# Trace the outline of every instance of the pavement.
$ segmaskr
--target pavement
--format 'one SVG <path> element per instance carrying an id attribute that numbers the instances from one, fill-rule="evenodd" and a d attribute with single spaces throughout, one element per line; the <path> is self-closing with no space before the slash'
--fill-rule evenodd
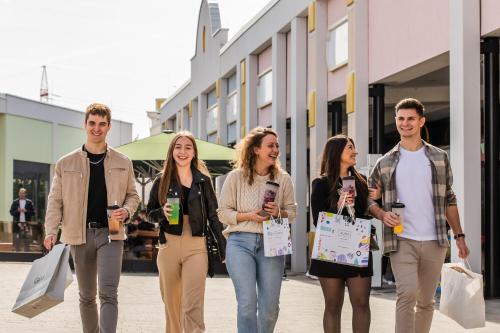
<path id="1" fill-rule="evenodd" d="M 30 267 L 29 263 L 12 263 L 0 262 L 0 332 L 13 333 L 38 332 L 63 333 L 82 332 L 78 304 L 78 293 L 76 281 L 70 285 L 66 291 L 64 302 L 32 319 L 28 319 L 10 312 Z M 154 274 L 133 274 L 123 273 L 119 289 L 119 318 L 117 332 L 127 333 L 152 332 L 165 332 L 164 310 L 159 291 L 158 277 Z M 301 275 L 290 276 L 283 283 L 280 302 L 281 308 L 275 331 L 277 333 L 303 332 L 311 333 L 322 332 L 323 296 L 318 282 Z M 205 303 L 205 321 L 207 332 L 227 333 L 236 332 L 236 303 L 234 291 L 231 281 L 228 277 L 222 276 L 207 280 Z M 370 302 L 372 314 L 371 332 L 394 332 L 395 293 L 393 289 L 372 290 Z M 467 331 L 453 321 L 439 312 L 435 311 L 431 332 L 435 333 L 442 332 L 450 333 L 461 332 L 484 333 L 489 332 L 500 332 L 500 300 L 487 301 L 487 320 L 486 327 Z M 346 293 L 342 317 L 342 332 L 352 332 L 351 326 L 352 310 Z"/>

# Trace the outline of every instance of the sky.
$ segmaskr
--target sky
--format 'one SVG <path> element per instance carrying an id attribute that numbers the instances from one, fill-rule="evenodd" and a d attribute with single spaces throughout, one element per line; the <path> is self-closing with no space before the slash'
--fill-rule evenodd
<path id="1" fill-rule="evenodd" d="M 141 0 L 0 0 L 0 92 L 38 100 L 42 73 L 42 65 L 46 65 L 51 103 L 83 111 L 91 102 L 101 102 L 111 106 L 113 118 L 133 123 L 133 139 L 149 136 L 149 121 L 145 113 L 155 109 L 155 98 L 167 97 L 190 78 L 190 59 L 194 54 L 197 22 L 201 0 Z M 229 28 L 229 39 L 267 4 L 270 0 L 217 0 L 220 11 L 222 27 Z"/>

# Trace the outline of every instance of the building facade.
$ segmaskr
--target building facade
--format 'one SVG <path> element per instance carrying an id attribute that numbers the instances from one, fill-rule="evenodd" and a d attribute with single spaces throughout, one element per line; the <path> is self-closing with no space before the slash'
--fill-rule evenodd
<path id="1" fill-rule="evenodd" d="M 274 128 L 279 133 L 282 150 L 281 162 L 291 174 L 295 183 L 298 213 L 292 232 L 294 247 L 292 271 L 306 271 L 309 194 L 309 183 L 319 174 L 319 159 L 323 145 L 329 136 L 339 133 L 347 134 L 354 139 L 358 152 L 358 167 L 368 170 L 378 154 L 384 153 L 399 140 L 394 123 L 394 105 L 404 97 L 419 98 L 427 108 L 427 124 L 423 132 L 424 139 L 448 151 L 454 172 L 454 188 L 458 198 L 461 219 L 471 251 L 470 261 L 474 270 L 485 272 L 487 295 L 500 295 L 500 229 L 495 222 L 499 219 L 498 138 L 499 84 L 498 47 L 500 32 L 500 2 L 493 0 L 414 1 L 410 0 L 272 0 L 229 41 L 227 29 L 222 28 L 218 5 L 202 0 L 199 13 L 195 53 L 191 60 L 191 79 L 159 105 L 154 127 L 174 130 L 189 129 L 199 138 L 222 144 L 234 145 L 252 128 L 258 125 Z M 456 250 L 452 245 L 452 259 L 456 260 Z"/>

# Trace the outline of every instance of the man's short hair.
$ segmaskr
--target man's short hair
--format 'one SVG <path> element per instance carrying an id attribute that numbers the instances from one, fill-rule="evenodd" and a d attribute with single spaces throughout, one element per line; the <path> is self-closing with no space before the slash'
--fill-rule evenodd
<path id="1" fill-rule="evenodd" d="M 111 111 L 109 107 L 103 104 L 99 103 L 93 103 L 88 106 L 85 112 L 85 123 L 86 123 L 89 117 L 89 115 L 96 115 L 107 118 L 108 124 L 112 123 L 111 122 Z"/>
<path id="2" fill-rule="evenodd" d="M 395 111 L 396 115 L 397 113 L 400 109 L 415 109 L 417 113 L 418 113 L 420 117 L 424 117 L 425 108 L 423 104 L 418 100 L 414 98 L 406 98 L 400 101 L 399 101 L 395 107 Z"/>

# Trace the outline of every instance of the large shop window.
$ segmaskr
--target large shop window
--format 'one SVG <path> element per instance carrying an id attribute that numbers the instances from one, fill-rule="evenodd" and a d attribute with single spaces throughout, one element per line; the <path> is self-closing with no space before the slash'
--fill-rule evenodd
<path id="1" fill-rule="evenodd" d="M 272 102 L 272 71 L 269 71 L 259 77 L 257 89 L 257 107 L 260 108 L 264 107 Z"/>
<path id="2" fill-rule="evenodd" d="M 347 63 L 348 59 L 348 23 L 347 19 L 345 19 L 331 29 L 329 32 L 327 44 L 327 62 L 329 70 L 332 70 L 341 65 Z"/>
<path id="3" fill-rule="evenodd" d="M 50 188 L 49 182 L 50 176 L 50 165 L 48 164 L 25 161 L 14 160 L 13 185 L 13 199 L 18 199 L 19 188 L 25 188 L 27 192 L 27 198 L 32 200 L 34 208 L 34 215 L 24 223 L 13 222 L 13 220 L 5 221 L 0 221 L 0 252 L 41 252 L 44 237 L 43 230 L 43 225 L 45 217 L 47 199 Z"/>

